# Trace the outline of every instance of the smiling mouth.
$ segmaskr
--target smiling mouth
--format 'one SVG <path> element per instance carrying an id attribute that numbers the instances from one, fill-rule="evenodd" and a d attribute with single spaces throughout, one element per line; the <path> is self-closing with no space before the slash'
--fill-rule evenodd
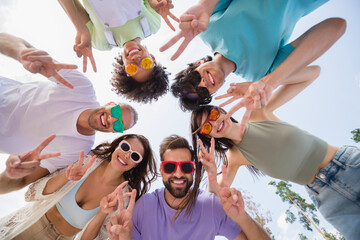
<path id="1" fill-rule="evenodd" d="M 136 48 L 133 48 L 129 50 L 127 55 L 130 56 L 136 54 L 140 52 L 140 49 Z"/>
<path id="2" fill-rule="evenodd" d="M 210 72 L 207 72 L 208 78 L 208 82 L 210 82 L 213 87 L 215 85 L 215 81 L 214 78 Z"/>
<path id="3" fill-rule="evenodd" d="M 217 132 L 221 132 L 223 129 L 225 125 L 225 123 L 226 122 L 222 121 L 217 130 Z"/>
<path id="4" fill-rule="evenodd" d="M 122 166 L 127 166 L 128 164 L 121 159 L 119 155 L 117 158 L 117 159 L 120 163 Z"/>
<path id="5" fill-rule="evenodd" d="M 104 113 L 100 115 L 100 120 L 101 124 L 105 129 L 106 127 L 106 120 L 105 113 Z"/>
<path id="6" fill-rule="evenodd" d="M 186 181 L 184 180 L 170 180 L 170 182 L 174 184 L 176 186 L 181 186 L 185 185 Z"/>

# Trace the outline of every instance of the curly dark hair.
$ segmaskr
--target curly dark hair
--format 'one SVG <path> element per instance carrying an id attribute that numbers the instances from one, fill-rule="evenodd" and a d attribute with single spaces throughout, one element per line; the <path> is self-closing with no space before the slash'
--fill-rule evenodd
<path id="1" fill-rule="evenodd" d="M 111 161 L 112 155 L 115 150 L 118 146 L 121 141 L 126 139 L 135 138 L 139 140 L 142 144 L 144 149 L 144 154 L 143 159 L 137 166 L 126 172 L 123 175 L 125 179 L 132 188 L 137 190 L 136 200 L 137 200 L 150 189 L 151 183 L 155 181 L 158 176 L 158 173 L 156 169 L 156 164 L 152 150 L 148 139 L 141 135 L 131 134 L 127 134 L 121 136 L 110 143 L 106 142 L 100 144 L 91 151 L 100 158 L 105 159 L 103 160 Z"/>
<path id="2" fill-rule="evenodd" d="M 180 108 L 184 111 L 190 110 L 189 111 L 195 110 L 201 105 L 208 104 L 212 101 L 212 97 L 207 88 L 203 87 L 197 87 L 201 80 L 201 76 L 195 69 L 201 64 L 190 63 L 187 68 L 177 73 L 174 80 L 175 80 L 171 87 L 171 91 L 174 96 L 179 98 L 179 102 Z M 198 61 L 204 60 L 205 63 L 212 60 L 212 56 L 206 56 Z"/>
<path id="3" fill-rule="evenodd" d="M 200 134 L 200 130 L 202 126 L 202 122 L 201 121 L 203 114 L 209 115 L 211 110 L 215 106 L 209 105 L 201 106 L 196 110 L 192 112 L 191 117 L 191 122 L 192 144 L 196 155 L 198 153 L 198 149 L 200 148 L 198 143 L 198 139 L 201 139 L 205 148 L 210 152 L 211 144 L 211 138 L 207 135 Z M 228 161 L 226 155 L 227 150 L 235 145 L 231 139 L 225 138 L 215 138 L 215 153 L 217 159 L 221 159 L 223 164 L 228 165 Z M 264 176 L 265 174 L 253 166 L 246 166 L 250 173 L 255 177 Z M 224 109 L 217 107 L 224 114 L 228 113 Z M 232 117 L 230 118 L 232 122 L 238 123 L 239 122 Z"/>
<path id="4" fill-rule="evenodd" d="M 154 100 L 157 101 L 160 96 L 164 95 L 168 91 L 169 87 L 169 82 L 168 77 L 169 73 L 166 71 L 166 67 L 163 67 L 160 63 L 156 63 L 153 69 L 151 77 L 146 81 L 142 82 L 138 82 L 134 80 L 130 75 L 129 77 L 123 67 L 124 65 L 123 59 L 120 52 L 118 57 L 115 57 L 116 63 L 113 64 L 114 68 L 113 76 L 110 82 L 113 87 L 113 89 L 116 93 L 125 97 L 130 100 L 141 103 L 150 103 Z"/>

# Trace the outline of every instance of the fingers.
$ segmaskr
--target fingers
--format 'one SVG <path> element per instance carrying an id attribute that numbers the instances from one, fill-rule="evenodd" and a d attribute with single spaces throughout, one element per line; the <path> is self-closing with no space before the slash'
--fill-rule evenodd
<path id="1" fill-rule="evenodd" d="M 229 104 L 238 99 L 239 98 L 233 97 L 231 98 L 225 102 L 220 104 L 219 107 L 223 107 Z"/>
<path id="2" fill-rule="evenodd" d="M 124 211 L 124 204 L 123 193 L 123 189 L 120 187 L 115 188 L 117 189 L 117 198 L 119 211 L 120 213 L 123 209 Z"/>
<path id="3" fill-rule="evenodd" d="M 34 150 L 37 151 L 41 152 L 56 136 L 57 135 L 53 134 L 51 135 L 41 142 Z"/>
<path id="4" fill-rule="evenodd" d="M 243 116 L 243 117 L 240 124 L 240 134 L 243 135 L 246 129 L 247 122 L 248 122 L 251 115 L 252 111 L 251 109 L 247 109 L 244 115 Z"/>
<path id="5" fill-rule="evenodd" d="M 92 52 L 89 56 L 90 61 L 93 68 L 93 71 L 96 72 L 97 72 L 97 70 L 94 58 L 93 57 Z"/>
<path id="6" fill-rule="evenodd" d="M 55 71 L 54 72 L 52 75 L 57 81 L 69 88 L 73 89 L 74 87 L 71 83 L 67 81 L 60 75 Z"/>
<path id="7" fill-rule="evenodd" d="M 39 156 L 39 160 L 41 160 L 51 158 L 57 157 L 61 155 L 61 154 L 60 152 L 56 152 L 54 153 L 50 153 L 42 154 Z"/>
<path id="8" fill-rule="evenodd" d="M 242 99 L 239 103 L 232 107 L 229 111 L 225 116 L 225 120 L 229 119 L 236 111 L 243 107 L 244 107 L 245 104 L 244 103 Z"/>
<path id="9" fill-rule="evenodd" d="M 131 193 L 131 196 L 129 204 L 127 210 L 128 208 L 128 210 L 131 214 L 131 216 L 134 208 L 136 196 L 136 189 L 133 189 Z"/>
<path id="10" fill-rule="evenodd" d="M 175 29 L 173 25 L 171 23 L 167 16 L 163 16 L 163 18 L 167 25 L 174 31 L 175 31 Z"/>
<path id="11" fill-rule="evenodd" d="M 181 32 L 179 33 L 168 41 L 168 42 L 159 49 L 160 52 L 162 52 L 166 50 L 172 46 L 177 42 L 183 37 Z"/>
<path id="12" fill-rule="evenodd" d="M 55 63 L 54 62 L 54 66 L 58 69 L 77 69 L 77 65 L 71 64 Z"/>
<path id="13" fill-rule="evenodd" d="M 32 169 L 37 167 L 41 164 L 37 161 L 29 161 L 27 162 L 20 162 L 19 164 L 13 165 L 13 168 L 25 170 L 28 169 Z"/>
<path id="14" fill-rule="evenodd" d="M 211 142 L 210 155 L 213 156 L 214 156 L 215 148 L 215 141 L 214 137 L 211 138 Z"/>
<path id="15" fill-rule="evenodd" d="M 83 72 L 85 73 L 87 69 L 87 56 L 85 55 L 83 55 Z"/>
<path id="16" fill-rule="evenodd" d="M 232 94 L 226 93 L 227 94 L 220 95 L 215 97 L 216 100 L 223 99 L 223 98 L 232 97 Z"/>
<path id="17" fill-rule="evenodd" d="M 88 162 L 84 167 L 85 171 L 93 164 L 96 158 L 96 155 L 94 155 Z"/>
<path id="18" fill-rule="evenodd" d="M 84 158 L 84 151 L 81 151 L 80 154 L 79 159 L 77 164 L 80 166 L 84 165 L 83 164 Z"/>
<path id="19" fill-rule="evenodd" d="M 178 19 L 174 14 L 172 14 L 169 10 L 169 14 L 168 15 L 174 20 L 179 23 L 180 23 L 179 17 Z"/>
<path id="20" fill-rule="evenodd" d="M 189 43 L 192 39 L 187 39 L 185 38 L 183 42 L 182 42 L 180 46 L 173 56 L 171 58 L 172 61 L 176 60 L 182 53 L 185 49 Z"/>

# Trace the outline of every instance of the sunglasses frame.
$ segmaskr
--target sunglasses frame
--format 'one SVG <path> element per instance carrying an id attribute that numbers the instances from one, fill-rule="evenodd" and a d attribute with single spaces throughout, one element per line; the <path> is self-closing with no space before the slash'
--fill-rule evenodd
<path id="1" fill-rule="evenodd" d="M 141 65 L 140 63 L 141 66 L 137 66 L 139 65 L 135 63 L 130 63 L 126 65 L 125 66 L 125 71 L 128 76 L 133 76 L 139 71 L 139 67 L 146 70 L 149 69 L 150 69 L 154 68 L 155 64 L 155 61 L 150 57 L 149 56 L 142 58 L 140 61 Z M 150 59 L 152 62 L 152 66 L 149 68 L 143 68 L 142 65 L 142 61 L 147 58 Z M 127 67 L 132 64 L 135 65 L 137 67 L 137 71 L 136 72 L 132 74 L 128 73 L 127 68 Z"/>
<path id="2" fill-rule="evenodd" d="M 123 140 L 119 143 L 118 147 L 121 151 L 125 153 L 130 152 L 130 158 L 133 162 L 137 164 L 141 162 L 143 160 L 143 156 L 138 152 L 137 151 L 133 151 L 131 148 L 131 144 L 125 140 Z M 134 160 L 133 159 L 131 155 L 133 154 L 131 153 L 135 153 L 139 155 L 140 157 L 140 159 L 136 161 Z M 129 150 L 127 151 L 123 150 L 121 147 L 121 146 L 123 143 L 127 144 L 129 146 Z"/>
<path id="3" fill-rule="evenodd" d="M 162 161 L 161 164 L 162 169 L 165 174 L 171 174 L 175 173 L 179 165 L 180 167 L 180 169 L 182 173 L 187 174 L 192 174 L 194 172 L 195 168 L 195 162 L 193 161 L 184 161 L 180 162 L 170 161 Z M 184 163 L 191 163 L 193 167 L 191 172 L 189 173 L 185 173 L 182 168 L 181 165 Z M 167 163 L 171 163 L 175 164 L 175 168 L 173 172 L 169 173 L 165 171 L 164 166 Z"/>
<path id="4" fill-rule="evenodd" d="M 207 118 L 207 119 L 200 129 L 200 134 L 205 135 L 209 135 L 211 133 L 213 125 L 212 127 L 212 123 L 211 125 L 210 121 L 216 121 L 220 116 L 221 111 L 220 110 L 218 107 L 215 107 L 211 108 L 211 109 Z M 209 119 L 210 115 L 211 115 L 211 111 L 215 109 L 217 112 L 218 110 L 218 117 L 216 119 L 212 120 Z M 210 124 L 211 128 L 210 132 L 207 134 L 202 131 L 204 130 L 202 130 L 205 125 L 206 124 L 208 124 L 206 123 Z"/>
<path id="5" fill-rule="evenodd" d="M 118 119 L 118 120 L 113 123 L 113 130 L 116 132 L 123 133 L 124 129 L 124 127 L 123 123 L 121 119 L 122 113 L 121 108 L 119 104 L 117 104 L 110 109 L 110 113 L 112 117 Z M 117 129 L 118 128 L 120 129 Z"/>

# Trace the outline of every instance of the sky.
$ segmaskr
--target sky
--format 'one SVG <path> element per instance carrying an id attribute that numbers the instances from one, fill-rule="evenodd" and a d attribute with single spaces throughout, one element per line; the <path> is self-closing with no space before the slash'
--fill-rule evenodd
<path id="1" fill-rule="evenodd" d="M 333 47 L 313 63 L 321 66 L 321 74 L 315 82 L 290 102 L 278 109 L 276 115 L 281 119 L 305 130 L 325 140 L 334 146 L 349 145 L 356 145 L 351 139 L 351 130 L 360 127 L 360 44 L 360 14 L 360 2 L 356 0 L 333 0 L 301 19 L 296 26 L 290 41 L 295 39 L 312 26 L 329 17 L 343 17 L 347 22 L 347 29 L 343 37 L 337 41 Z M 72 49 L 76 32 L 71 22 L 57 1 L 37 0 L 30 1 L 10 0 L 1 0 L 0 5 L 0 31 L 9 33 L 24 38 L 35 47 L 48 51 L 51 56 L 60 62 L 76 64 L 82 69 L 82 60 L 77 58 Z M 171 134 L 177 134 L 190 140 L 190 113 L 185 113 L 180 110 L 178 102 L 169 92 L 156 102 L 149 104 L 130 103 L 139 111 L 139 122 L 126 133 L 135 133 L 145 135 L 149 140 L 159 162 L 159 145 L 162 140 Z M 275 193 L 275 189 L 267 184 L 273 178 L 265 177 L 255 181 L 246 169 L 240 169 L 234 181 L 232 187 L 243 190 L 257 202 L 262 212 L 270 211 L 272 222 L 268 225 L 277 239 L 298 239 L 297 234 L 304 232 L 299 224 L 286 224 L 284 220 L 284 213 L 287 207 Z M 157 50 L 175 34 L 162 21 L 162 26 L 158 33 L 142 41 L 155 56 L 171 72 L 170 83 L 178 71 L 186 67 L 187 63 L 193 62 L 206 55 L 212 55 L 211 51 L 199 38 L 195 38 L 184 52 L 177 60 L 172 62 L 170 58 L 175 51 L 177 45 L 165 52 L 161 53 Z M 86 76 L 91 79 L 95 87 L 100 104 L 104 104 L 110 101 L 128 101 L 112 92 L 109 82 L 113 67 L 114 59 L 120 49 L 114 49 L 106 52 L 93 51 L 98 71 L 94 73 L 89 64 Z M 25 82 L 34 80 L 47 81 L 44 77 L 26 72 L 18 62 L 0 55 L 0 75 Z M 23 197 L 24 189 L 5 195 L 0 195 L 0 217 L 4 216 L 25 204 Z M 175 6 L 173 13 L 178 17 L 193 4 L 193 1 L 172 0 Z M 97 133 L 95 145 L 105 141 L 112 141 L 118 134 Z M 225 93 L 230 82 L 240 82 L 244 80 L 232 73 L 227 79 L 224 85 L 217 93 Z M 310 202 L 304 187 L 293 184 L 295 190 Z M 0 172 L 4 169 L 8 154 L 0 154 Z M 332 227 L 320 216 L 321 225 L 329 231 L 334 231 Z M 321 239 L 320 235 L 314 232 L 306 235 L 311 239 Z M 152 187 L 152 190 L 163 186 L 160 177 Z M 237 119 L 241 119 L 243 111 L 239 111 L 233 116 Z M 218 105 L 222 101 L 214 101 L 213 104 Z M 231 106 L 225 107 L 228 111 Z M 225 239 L 220 237 L 216 239 Z"/>

